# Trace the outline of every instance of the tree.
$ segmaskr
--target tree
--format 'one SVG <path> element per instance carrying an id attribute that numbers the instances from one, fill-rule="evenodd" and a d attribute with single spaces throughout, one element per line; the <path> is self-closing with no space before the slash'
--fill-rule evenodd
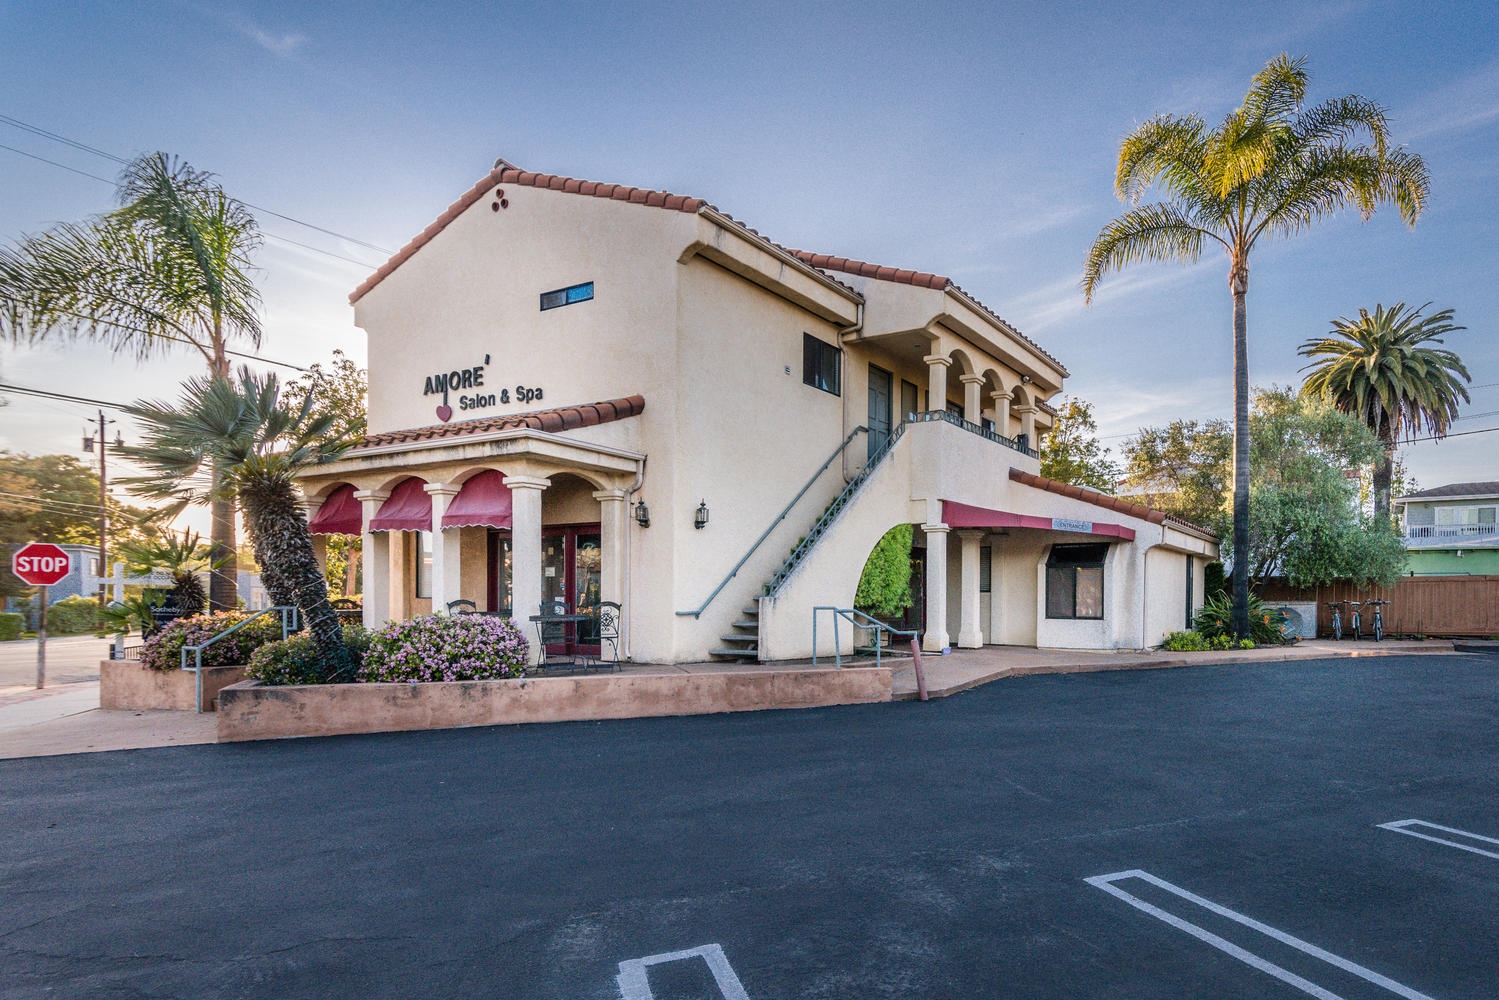
<path id="1" fill-rule="evenodd" d="M 196 571 L 213 568 L 214 559 L 211 546 L 202 544 L 200 534 L 189 529 L 179 534 L 163 527 L 150 536 L 118 546 L 116 551 L 124 557 L 128 570 L 134 575 L 143 575 L 164 569 L 173 577 L 172 599 L 177 609 L 185 616 L 201 614 L 205 610 L 207 597 Z"/>
<path id="2" fill-rule="evenodd" d="M 1231 488 L 1232 427 L 1227 420 L 1215 419 L 1206 421 L 1176 420 L 1163 428 L 1145 427 L 1125 443 L 1123 450 L 1125 461 L 1123 481 L 1132 499 L 1224 536 L 1232 528 L 1226 502 Z"/>
<path id="3" fill-rule="evenodd" d="M 283 388 L 287 405 L 300 406 L 309 396 L 314 398 L 312 417 L 330 416 L 334 417 L 333 432 L 336 437 L 357 439 L 364 436 L 366 428 L 367 371 L 360 367 L 341 350 L 335 349 L 327 367 L 315 362 L 306 373 Z"/>
<path id="4" fill-rule="evenodd" d="M 901 614 L 912 601 L 911 582 L 912 525 L 900 524 L 889 530 L 876 544 L 864 566 L 855 595 L 854 607 L 876 616 L 893 617 Z"/>
<path id="5" fill-rule="evenodd" d="M 1088 253 L 1082 282 L 1085 299 L 1090 302 L 1099 282 L 1109 273 L 1141 260 L 1197 262 L 1207 241 L 1220 245 L 1228 257 L 1233 313 L 1234 401 L 1233 575 L 1234 635 L 1248 636 L 1249 502 L 1250 460 L 1246 301 L 1250 253 L 1262 238 L 1294 236 L 1322 219 L 1353 205 L 1367 220 L 1380 204 L 1394 204 L 1405 222 L 1413 226 L 1429 198 L 1429 176 L 1420 156 L 1390 145 L 1384 109 L 1361 96 L 1346 96 L 1304 108 L 1307 80 L 1302 61 L 1281 54 L 1257 73 L 1242 105 L 1211 130 L 1199 116 L 1158 115 L 1137 127 L 1122 143 L 1116 175 L 1118 197 L 1134 206 L 1102 229 Z M 1140 198 L 1151 188 L 1161 188 L 1168 200 L 1141 206 Z"/>
<path id="6" fill-rule="evenodd" d="M 1411 437 L 1427 428 L 1433 437 L 1443 437 L 1457 417 L 1459 401 L 1470 402 L 1469 394 L 1459 380 L 1472 381 L 1468 371 L 1454 351 L 1422 345 L 1443 343 L 1442 335 L 1466 328 L 1452 324 L 1453 310 L 1444 310 L 1422 319 L 1424 306 L 1409 310 L 1402 301 L 1387 310 L 1379 303 L 1372 314 L 1360 308 L 1358 320 L 1339 318 L 1333 322 L 1330 336 L 1305 340 L 1297 353 L 1316 360 L 1301 370 L 1311 370 L 1301 391 L 1326 398 L 1338 409 L 1359 419 L 1377 436 L 1383 447 L 1374 464 L 1372 489 L 1375 515 L 1388 517 L 1396 446 L 1400 436 Z"/>
<path id="7" fill-rule="evenodd" d="M 0 335 L 20 343 L 55 337 L 97 341 L 145 360 L 183 342 L 203 355 L 212 378 L 229 376 L 228 343 L 237 338 L 257 347 L 260 341 L 259 296 L 251 279 L 249 257 L 261 243 L 257 224 L 243 204 L 227 196 L 212 175 L 159 151 L 136 159 L 123 170 L 116 193 L 121 208 L 81 224 L 63 224 L 0 251 Z M 236 547 L 233 502 L 223 498 L 212 505 L 212 540 L 221 568 L 211 576 L 210 597 L 214 608 L 235 608 L 237 595 L 234 553 Z"/>
<path id="8" fill-rule="evenodd" d="M 185 503 L 210 503 L 227 497 L 238 500 L 267 589 L 276 605 L 293 605 L 301 611 L 318 651 L 322 676 L 329 681 L 349 678 L 353 664 L 343 640 L 339 619 L 328 598 L 326 584 L 316 560 L 295 476 L 301 469 L 335 460 L 353 441 L 331 437 L 332 416 L 312 417 L 314 397 L 306 397 L 298 408 L 284 403 L 276 376 L 259 376 L 242 367 L 236 379 L 202 378 L 187 381 L 177 405 L 139 400 L 125 410 L 143 425 L 142 445 L 126 449 L 127 456 L 152 474 L 121 481 L 139 495 Z"/>
<path id="9" fill-rule="evenodd" d="M 1043 439 L 1040 450 L 1040 471 L 1043 476 L 1065 483 L 1088 487 L 1109 494 L 1115 493 L 1120 470 L 1097 438 L 1097 426 L 1091 403 L 1076 397 L 1067 397 L 1057 414 L 1053 430 Z"/>

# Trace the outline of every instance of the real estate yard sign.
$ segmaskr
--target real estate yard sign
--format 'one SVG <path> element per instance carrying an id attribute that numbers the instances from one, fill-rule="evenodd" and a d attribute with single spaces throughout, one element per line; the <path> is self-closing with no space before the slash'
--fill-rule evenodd
<path id="1" fill-rule="evenodd" d="M 40 588 L 40 612 L 38 626 L 37 661 L 37 689 L 44 688 L 47 603 L 47 588 L 65 578 L 71 570 L 71 559 L 66 551 L 51 543 L 31 542 L 15 550 L 12 559 L 12 572 L 24 582 Z"/>

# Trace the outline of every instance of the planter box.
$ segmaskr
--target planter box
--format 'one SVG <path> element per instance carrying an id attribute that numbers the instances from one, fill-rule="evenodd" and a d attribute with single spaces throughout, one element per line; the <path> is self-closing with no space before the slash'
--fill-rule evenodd
<path id="1" fill-rule="evenodd" d="M 689 674 L 629 674 L 412 684 L 388 683 L 305 686 L 264 686 L 253 680 L 232 685 L 219 692 L 218 737 L 219 742 L 295 736 L 315 736 L 526 723 L 702 714 L 780 708 L 799 708 L 892 701 L 892 669 L 865 667 L 839 670 L 755 670 Z"/>
<path id="2" fill-rule="evenodd" d="M 132 710 L 169 710 L 192 711 L 196 709 L 196 677 L 193 672 L 181 670 L 157 671 L 144 668 L 138 660 L 105 660 L 100 662 L 100 708 L 105 709 Z M 213 710 L 213 701 L 223 688 L 244 681 L 244 665 L 203 667 L 203 698 L 205 711 Z"/>

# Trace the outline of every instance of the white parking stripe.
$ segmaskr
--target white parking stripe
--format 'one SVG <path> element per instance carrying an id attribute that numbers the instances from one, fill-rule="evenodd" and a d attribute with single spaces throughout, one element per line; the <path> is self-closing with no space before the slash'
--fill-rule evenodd
<path id="1" fill-rule="evenodd" d="M 743 986 L 729 964 L 720 945 L 714 943 L 695 948 L 629 960 L 619 963 L 620 972 L 617 980 L 623 1000 L 654 1000 L 648 981 L 647 966 L 702 957 L 706 963 L 724 1000 L 750 1000 Z"/>
<path id="2" fill-rule="evenodd" d="M 1419 826 L 1498 846 L 1499 840 L 1444 826 L 1416 819 L 1408 819 L 1376 825 L 1379 828 L 1446 845 L 1494 859 L 1499 860 L 1499 852 L 1482 849 L 1471 845 L 1416 831 L 1410 827 Z"/>
<path id="3" fill-rule="evenodd" d="M 1125 879 L 1139 879 L 1204 909 L 1233 921 L 1409 1000 L 1433 1000 L 1428 996 L 1267 925 L 1182 889 L 1141 870 L 1130 870 L 1084 879 L 1090 884 L 1105 891 L 1144 912 L 1320 1000 L 1343 1000 L 1339 996 L 1201 927 L 1151 904 L 1119 888 L 1115 883 Z"/>

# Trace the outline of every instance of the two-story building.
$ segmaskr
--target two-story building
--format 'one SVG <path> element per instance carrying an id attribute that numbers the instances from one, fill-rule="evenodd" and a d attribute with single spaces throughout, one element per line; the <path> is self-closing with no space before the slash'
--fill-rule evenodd
<path id="1" fill-rule="evenodd" d="M 634 661 L 687 662 L 711 657 L 783 660 L 811 653 L 814 606 L 850 607 L 867 554 L 893 525 L 913 524 L 925 649 L 995 643 L 1100 649 L 1148 647 L 1184 624 L 1203 593 L 1202 568 L 1218 554 L 1213 535 L 1135 504 L 1040 477 L 1036 446 L 1054 420 L 1049 405 L 1068 373 L 1058 360 L 946 277 L 784 248 L 698 198 L 522 171 L 502 162 L 351 294 L 356 324 L 369 335 L 369 435 L 361 446 L 303 478 L 314 532 L 363 534 L 367 624 L 444 609 L 456 599 L 527 622 L 545 600 L 591 615 L 602 600 L 622 606 L 624 653 Z"/>
<path id="2" fill-rule="evenodd" d="M 1407 556 L 1407 571 L 1415 575 L 1499 575 L 1499 482 L 1473 482 L 1447 485 L 1396 498 L 1392 502 L 1400 511 Z"/>

